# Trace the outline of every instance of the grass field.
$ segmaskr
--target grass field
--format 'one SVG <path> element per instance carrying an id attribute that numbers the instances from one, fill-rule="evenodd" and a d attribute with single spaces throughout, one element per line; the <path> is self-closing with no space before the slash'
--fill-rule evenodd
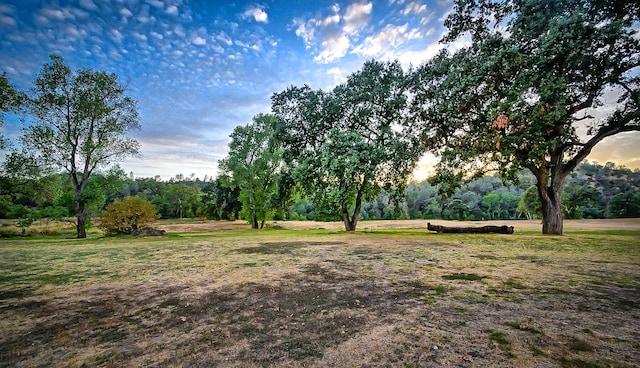
<path id="1" fill-rule="evenodd" d="M 255 232 L 240 223 L 164 223 L 170 234 L 159 238 L 102 237 L 97 231 L 85 240 L 66 238 L 71 232 L 62 231 L 60 236 L 0 239 L 0 367 L 174 367 L 540 367 L 640 367 L 640 219 L 621 222 L 574 222 L 562 237 L 542 236 L 532 225 L 516 227 L 515 235 L 429 234 L 421 223 L 359 223 L 360 231 L 347 234 L 334 224 L 284 223 Z"/>

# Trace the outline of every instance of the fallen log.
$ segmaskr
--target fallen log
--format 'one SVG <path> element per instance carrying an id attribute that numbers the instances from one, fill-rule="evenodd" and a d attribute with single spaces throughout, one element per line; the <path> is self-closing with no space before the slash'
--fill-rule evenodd
<path id="1" fill-rule="evenodd" d="M 514 226 L 493 226 L 471 227 L 451 227 L 439 225 L 433 225 L 428 223 L 426 228 L 430 231 L 434 231 L 440 233 L 492 233 L 509 234 L 513 234 L 514 230 Z"/>

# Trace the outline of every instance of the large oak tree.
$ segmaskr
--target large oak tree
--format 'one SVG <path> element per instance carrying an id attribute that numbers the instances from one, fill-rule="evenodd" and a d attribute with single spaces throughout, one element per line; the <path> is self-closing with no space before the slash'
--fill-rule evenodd
<path id="1" fill-rule="evenodd" d="M 41 165 L 61 169 L 68 174 L 73 184 L 77 233 L 78 238 L 86 238 L 86 226 L 90 217 L 87 206 L 88 200 L 86 190 L 91 176 L 98 170 L 138 152 L 139 143 L 126 135 L 129 131 L 140 128 L 135 101 L 125 95 L 125 87 L 119 83 L 117 75 L 110 73 L 84 68 L 74 72 L 64 64 L 63 57 L 52 55 L 50 63 L 45 64 L 37 76 L 30 98 L 30 111 L 33 118 L 25 128 L 21 141 L 24 152 L 33 158 Z"/>
<path id="2" fill-rule="evenodd" d="M 408 92 L 406 75 L 398 62 L 386 63 L 368 61 L 361 70 L 349 76 L 346 82 L 336 87 L 332 91 L 312 90 L 309 86 L 297 87 L 293 86 L 272 96 L 272 109 L 281 122 L 276 133 L 283 146 L 285 162 L 291 166 L 294 177 L 316 206 L 330 210 L 341 218 L 347 231 L 355 231 L 363 200 L 373 200 L 382 189 L 402 191 L 414 168 L 421 151 L 417 137 L 412 130 L 408 112 L 410 96 Z"/>
<path id="3" fill-rule="evenodd" d="M 573 0 L 512 0 L 496 2 L 489 0 L 456 0 L 454 12 L 444 22 L 449 30 L 443 41 L 468 44 L 453 53 L 445 51 L 420 67 L 416 74 L 416 107 L 424 123 L 425 140 L 442 155 L 435 181 L 441 183 L 444 190 L 453 189 L 463 178 L 479 176 L 490 170 L 498 170 L 505 179 L 513 179 L 520 168 L 528 168 L 537 179 L 537 187 L 542 206 L 543 234 L 563 234 L 562 190 L 565 179 L 590 153 L 596 144 L 606 138 L 620 133 L 640 130 L 640 95 L 639 90 L 640 40 L 636 26 L 640 18 L 640 3 L 631 1 Z"/>

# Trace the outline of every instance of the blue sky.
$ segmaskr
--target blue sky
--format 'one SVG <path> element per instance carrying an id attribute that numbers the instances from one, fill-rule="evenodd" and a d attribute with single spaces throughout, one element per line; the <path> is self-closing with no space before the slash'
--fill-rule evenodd
<path id="1" fill-rule="evenodd" d="M 342 82 L 368 59 L 389 60 L 397 59 L 406 66 L 419 64 L 435 54 L 440 48 L 438 41 L 444 33 L 443 20 L 453 7 L 451 0 L 380 0 L 325 1 L 275 0 L 226 2 L 199 0 L 0 0 L 0 66 L 19 89 L 29 88 L 36 74 L 52 53 L 62 55 L 72 68 L 86 67 L 114 72 L 128 85 L 128 95 L 137 100 L 142 130 L 132 134 L 141 144 L 141 157 L 128 159 L 120 165 L 137 177 L 161 176 L 166 179 L 177 174 L 217 176 L 217 161 L 226 156 L 229 135 L 235 126 L 250 122 L 254 114 L 270 112 L 270 96 L 292 85 L 308 84 L 313 88 L 329 89 Z M 636 133 L 604 141 L 589 158 L 600 162 L 613 161 L 633 168 L 640 167 L 640 150 Z M 20 129 L 16 124 L 7 123 L 2 129 L 5 135 L 14 136 Z M 434 161 L 428 156 L 420 163 L 423 170 Z"/>

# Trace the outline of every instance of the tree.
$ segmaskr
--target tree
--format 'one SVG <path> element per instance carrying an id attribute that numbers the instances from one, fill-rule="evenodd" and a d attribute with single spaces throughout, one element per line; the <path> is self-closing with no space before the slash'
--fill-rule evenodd
<path id="1" fill-rule="evenodd" d="M 347 81 L 328 92 L 313 90 L 308 86 L 298 87 L 293 86 L 272 96 L 272 109 L 280 121 L 277 136 L 283 147 L 283 156 L 306 195 L 310 197 L 314 205 L 331 211 L 344 222 L 346 231 L 355 231 L 363 201 L 373 200 L 382 189 L 395 190 L 396 195 L 402 195 L 405 185 L 421 152 L 407 113 L 409 97 L 405 73 L 398 62 L 386 63 L 370 61 L 365 63 L 362 69 L 348 77 Z M 397 197 L 394 203 L 400 203 Z"/>
<path id="2" fill-rule="evenodd" d="M 152 226 L 159 217 L 154 206 L 149 202 L 137 196 L 135 197 L 126 197 L 122 199 L 117 199 L 112 203 L 101 213 L 100 226 L 107 234 L 131 234 L 137 230 L 148 226 Z"/>
<path id="3" fill-rule="evenodd" d="M 618 194 L 612 197 L 607 212 L 608 217 L 615 218 L 631 218 L 640 217 L 640 192 L 627 192 Z"/>
<path id="4" fill-rule="evenodd" d="M 537 180 L 537 188 L 541 202 L 543 222 L 542 232 L 546 234 L 563 234 L 562 189 L 565 179 L 599 142 L 618 133 L 640 130 L 640 95 L 639 90 L 640 42 L 633 27 L 640 18 L 640 3 L 628 1 L 568 0 L 514 0 L 499 2 L 484 0 L 455 0 L 455 11 L 444 21 L 449 30 L 443 41 L 451 43 L 469 36 L 470 44 L 453 53 L 444 51 L 418 69 L 415 80 L 416 107 L 424 123 L 425 144 L 438 149 L 441 156 L 436 182 L 452 184 L 441 187 L 449 190 L 466 177 L 477 177 L 490 170 L 498 170 L 505 180 L 515 179 L 520 168 L 528 168 Z M 578 134 L 578 129 L 587 123 L 588 129 L 586 138 Z M 618 102 L 604 109 L 597 109 L 611 99 Z"/>
<path id="5" fill-rule="evenodd" d="M 253 122 L 245 126 L 237 126 L 231 134 L 231 141 L 229 145 L 229 156 L 219 162 L 219 166 L 223 172 L 231 178 L 232 185 L 240 188 L 239 198 L 242 203 L 242 216 L 249 221 L 254 229 L 262 228 L 265 222 L 275 211 L 270 202 L 271 196 L 275 193 L 278 173 L 281 167 L 281 151 L 277 143 L 274 139 L 274 126 L 277 119 L 272 115 L 259 114 L 253 118 Z"/>
<path id="6" fill-rule="evenodd" d="M 537 187 L 535 185 L 531 185 L 525 192 L 522 196 L 517 207 L 517 211 L 524 214 L 529 220 L 534 219 L 540 218 L 542 215 L 541 202 L 538 193 Z"/>
<path id="7" fill-rule="evenodd" d="M 240 194 L 240 190 L 237 186 L 233 188 L 229 185 L 225 184 L 229 182 L 229 178 L 223 175 L 216 178 L 215 181 L 207 183 L 202 189 L 203 195 L 201 199 L 205 207 L 208 217 L 215 220 L 232 220 L 237 219 L 242 208 L 242 204 L 238 199 Z"/>
<path id="8" fill-rule="evenodd" d="M 196 217 L 197 209 L 200 203 L 200 198 L 199 187 L 191 184 L 191 186 L 181 183 L 168 184 L 167 189 L 166 198 L 170 207 L 172 212 L 172 216 L 179 218 L 188 217 Z"/>
<path id="9" fill-rule="evenodd" d="M 4 122 L 4 114 L 10 112 L 14 112 L 18 110 L 24 101 L 22 94 L 18 92 L 10 82 L 5 71 L 0 76 L 0 126 L 2 126 Z M 6 146 L 5 138 L 0 134 L 0 149 L 4 149 Z"/>
<path id="10" fill-rule="evenodd" d="M 502 210 L 502 205 L 500 195 L 495 193 L 491 193 L 484 196 L 482 200 L 482 205 L 486 211 L 485 213 L 489 219 L 498 219 Z"/>
<path id="11" fill-rule="evenodd" d="M 125 87 L 119 83 L 115 74 L 85 68 L 73 73 L 60 56 L 52 55 L 51 62 L 46 64 L 36 78 L 30 101 L 31 112 L 36 121 L 26 126 L 21 140 L 25 155 L 34 157 L 40 165 L 59 168 L 68 174 L 73 184 L 77 233 L 78 238 L 86 238 L 86 226 L 89 216 L 85 194 L 90 177 L 100 168 L 105 167 L 127 156 L 137 154 L 139 147 L 139 142 L 126 137 L 126 132 L 140 128 L 134 100 L 124 95 Z"/>
<path id="12" fill-rule="evenodd" d="M 583 208 L 589 206 L 596 206 L 603 194 L 597 189 L 591 186 L 585 185 L 580 185 L 575 182 L 570 182 L 564 187 L 563 202 L 564 214 L 567 219 L 583 219 Z"/>

